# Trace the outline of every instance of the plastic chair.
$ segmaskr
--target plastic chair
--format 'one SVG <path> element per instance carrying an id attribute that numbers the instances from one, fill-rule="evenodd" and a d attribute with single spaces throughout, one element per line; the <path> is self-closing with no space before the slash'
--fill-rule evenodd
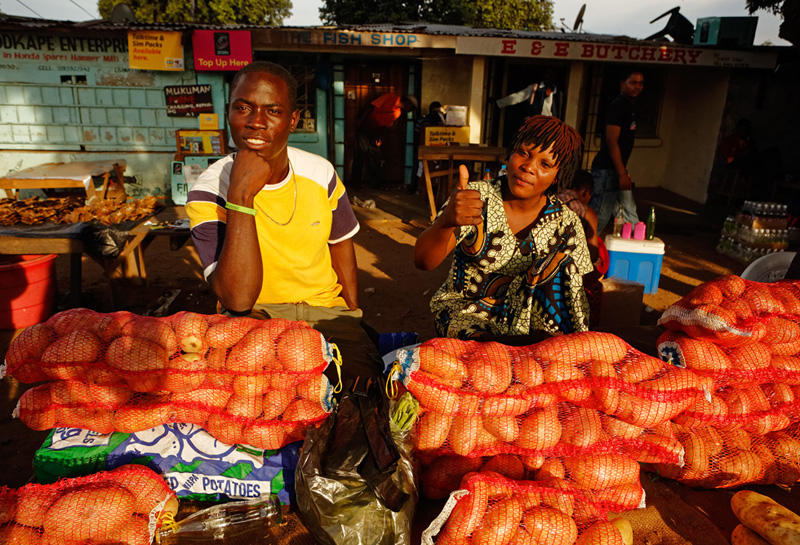
<path id="1" fill-rule="evenodd" d="M 778 281 L 784 279 L 797 252 L 781 251 L 762 256 L 751 263 L 741 274 L 741 278 L 747 280 L 769 283 Z"/>

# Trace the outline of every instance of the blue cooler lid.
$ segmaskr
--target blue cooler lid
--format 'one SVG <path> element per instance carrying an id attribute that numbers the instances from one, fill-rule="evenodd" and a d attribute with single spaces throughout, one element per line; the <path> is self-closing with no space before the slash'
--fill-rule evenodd
<path id="1" fill-rule="evenodd" d="M 655 254 L 664 255 L 664 242 L 655 236 L 652 240 L 643 240 L 622 238 L 611 235 L 607 235 L 604 240 L 606 246 L 609 252 L 619 252 L 649 254 Z"/>

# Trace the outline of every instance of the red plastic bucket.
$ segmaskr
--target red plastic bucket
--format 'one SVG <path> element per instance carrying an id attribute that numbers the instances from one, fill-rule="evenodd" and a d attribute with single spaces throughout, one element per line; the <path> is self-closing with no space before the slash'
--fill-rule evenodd
<path id="1" fill-rule="evenodd" d="M 26 255 L 0 256 L 0 329 L 5 330 L 19 329 L 42 322 L 51 316 L 55 307 L 57 288 L 55 265 L 56 254 L 49 255 Z"/>

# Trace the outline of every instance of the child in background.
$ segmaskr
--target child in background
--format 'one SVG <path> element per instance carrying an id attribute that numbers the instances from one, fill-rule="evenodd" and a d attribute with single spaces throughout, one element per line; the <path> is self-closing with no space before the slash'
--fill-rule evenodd
<path id="1" fill-rule="evenodd" d="M 593 269 L 580 218 L 554 196 L 556 185 L 571 182 L 580 159 L 582 140 L 574 129 L 552 116 L 532 116 L 525 121 L 510 144 L 507 155 L 508 175 L 494 180 L 469 182 L 467 168 L 461 165 L 459 184 L 433 224 L 421 234 L 415 246 L 415 265 L 422 270 L 432 270 L 454 251 L 450 275 L 430 301 L 437 332 L 442 337 L 473 338 L 494 338 L 529 334 L 535 331 L 557 334 L 588 330 L 588 306 L 581 277 Z"/>

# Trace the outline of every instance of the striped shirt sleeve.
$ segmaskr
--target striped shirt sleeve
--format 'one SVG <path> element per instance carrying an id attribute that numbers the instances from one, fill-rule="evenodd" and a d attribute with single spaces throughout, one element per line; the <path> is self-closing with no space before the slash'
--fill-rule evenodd
<path id="1" fill-rule="evenodd" d="M 329 239 L 329 244 L 335 244 L 352 237 L 357 233 L 360 227 L 357 219 L 353 211 L 344 186 L 334 170 L 328 185 L 328 199 L 332 212 L 332 218 L 331 233 Z"/>

